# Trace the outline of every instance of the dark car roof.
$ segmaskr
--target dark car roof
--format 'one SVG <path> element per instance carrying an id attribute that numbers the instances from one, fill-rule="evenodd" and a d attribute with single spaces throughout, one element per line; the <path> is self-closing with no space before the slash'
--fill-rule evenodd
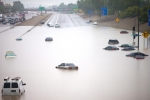
<path id="1" fill-rule="evenodd" d="M 116 39 L 108 39 L 111 40 L 118 40 Z"/>
<path id="2" fill-rule="evenodd" d="M 106 46 L 109 47 L 118 48 L 116 46 Z"/>
<path id="3" fill-rule="evenodd" d="M 123 44 L 121 45 L 126 45 L 133 46 L 131 44 Z"/>
<path id="4" fill-rule="evenodd" d="M 52 37 L 46 37 L 46 39 L 52 39 Z"/>
<path id="5" fill-rule="evenodd" d="M 22 38 L 16 38 L 16 40 L 22 40 Z"/>
<path id="6" fill-rule="evenodd" d="M 140 52 L 131 52 L 133 53 L 129 53 L 132 54 L 139 53 L 144 54 Z"/>
<path id="7" fill-rule="evenodd" d="M 123 32 L 129 32 L 127 31 L 120 31 Z"/>

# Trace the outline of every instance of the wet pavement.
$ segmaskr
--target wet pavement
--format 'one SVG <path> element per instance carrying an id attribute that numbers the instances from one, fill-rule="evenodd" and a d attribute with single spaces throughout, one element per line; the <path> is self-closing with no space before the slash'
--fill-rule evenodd
<path id="1" fill-rule="evenodd" d="M 134 51 L 107 51 L 102 49 L 108 45 L 108 39 L 118 39 L 120 43 L 115 46 L 119 46 L 126 43 L 131 44 L 133 42 L 131 34 L 132 32 L 127 30 L 130 34 L 120 34 L 121 29 L 117 29 L 109 27 L 98 26 L 88 25 L 83 25 L 79 27 L 72 26 L 73 27 L 68 27 L 63 24 L 61 25 L 66 27 L 64 28 L 50 28 L 46 26 L 43 27 L 39 26 L 33 29 L 33 30 L 22 36 L 23 41 L 16 41 L 15 39 L 17 38 L 32 27 L 19 26 L 15 28 L 0 34 L 0 87 L 2 87 L 4 82 L 3 79 L 7 76 L 13 77 L 20 76 L 27 85 L 25 87 L 26 93 L 20 96 L 4 96 L 0 98 L 0 100 L 65 100 L 150 100 L 150 60 L 150 56 L 144 58 L 146 59 L 139 60 L 124 56 L 127 54 Z M 65 70 L 57 69 L 54 67 L 63 62 L 70 62 L 78 65 L 79 69 L 77 70 Z M 140 37 L 140 49 L 139 51 L 150 55 L 150 44 L 148 48 L 144 48 L 143 37 Z M 6 51 L 10 50 L 14 51 L 18 58 L 9 59 L 5 59 Z M 45 37 L 53 37 L 53 42 L 45 42 Z M 65 18 L 66 20 L 68 15 L 62 16 L 60 15 L 62 19 Z M 71 15 L 71 18 L 77 17 Z M 137 37 L 135 40 L 137 46 Z"/>

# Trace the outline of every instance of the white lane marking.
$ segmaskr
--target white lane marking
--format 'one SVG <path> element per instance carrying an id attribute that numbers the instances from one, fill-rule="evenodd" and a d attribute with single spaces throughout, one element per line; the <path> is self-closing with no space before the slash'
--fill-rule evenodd
<path id="1" fill-rule="evenodd" d="M 58 22 L 59 14 L 58 15 L 56 21 L 54 25 L 54 29 L 55 28 L 55 24 Z"/>
<path id="2" fill-rule="evenodd" d="M 49 23 L 54 16 L 54 14 L 45 22 L 46 24 Z"/>
<path id="3" fill-rule="evenodd" d="M 51 21 L 51 22 L 54 26 L 53 28 L 55 28 L 55 23 L 56 23 L 58 15 L 59 14 L 55 14 L 52 20 Z"/>
<path id="4" fill-rule="evenodd" d="M 47 22 L 48 24 L 49 22 L 53 17 L 55 15 L 52 15 L 45 23 L 43 26 L 47 26 Z"/>
<path id="5" fill-rule="evenodd" d="M 58 22 L 59 14 L 58 15 L 55 23 L 57 23 Z"/>

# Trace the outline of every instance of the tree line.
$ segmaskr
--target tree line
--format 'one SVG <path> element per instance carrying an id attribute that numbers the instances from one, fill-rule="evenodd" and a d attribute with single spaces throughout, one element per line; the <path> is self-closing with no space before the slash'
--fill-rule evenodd
<path id="1" fill-rule="evenodd" d="M 103 7 L 107 7 L 108 13 L 108 15 L 112 15 L 116 14 L 119 16 L 117 17 L 123 18 L 130 17 L 134 17 L 138 15 L 138 9 L 139 7 L 139 12 L 140 18 L 138 19 L 142 22 L 147 22 L 148 20 L 147 13 L 150 8 L 150 0 L 78 0 L 77 2 L 78 8 L 84 11 L 84 13 L 88 13 L 88 10 L 92 10 L 93 12 L 97 12 L 97 13 L 100 17 L 102 12 L 101 9 Z"/>
<path id="2" fill-rule="evenodd" d="M 61 3 L 58 7 L 58 9 L 68 9 L 73 10 L 76 6 L 77 8 L 77 4 L 70 3 L 68 4 Z"/>
<path id="3" fill-rule="evenodd" d="M 10 10 L 13 12 L 20 11 L 24 11 L 24 5 L 19 1 L 14 1 L 12 6 L 8 7 L 12 9 Z M 7 12 L 6 9 L 6 8 L 3 2 L 1 0 L 0 2 L 0 12 L 3 13 Z"/>

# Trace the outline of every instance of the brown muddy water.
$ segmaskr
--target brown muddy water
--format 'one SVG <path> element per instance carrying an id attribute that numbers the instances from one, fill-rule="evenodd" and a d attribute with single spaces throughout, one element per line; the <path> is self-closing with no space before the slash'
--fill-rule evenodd
<path id="1" fill-rule="evenodd" d="M 59 29 L 44 27 L 37 27 L 20 38 L 24 39 L 21 41 L 14 40 L 27 31 L 30 27 L 25 27 L 21 26 L 15 28 L 11 30 L 0 34 L 0 86 L 2 90 L 4 81 L 3 81 L 6 76 L 10 76 L 12 78 L 18 76 L 20 76 L 27 85 L 25 87 L 26 93 L 20 96 L 1 96 L 0 100 L 150 100 L 150 56 L 146 57 L 142 60 L 137 60 L 133 58 L 128 57 L 124 56 L 129 53 L 135 51 L 121 51 L 121 47 L 119 51 L 108 51 L 102 49 L 108 45 L 108 39 L 118 39 L 120 43 L 116 46 L 127 43 L 130 44 L 133 42 L 131 34 L 120 34 L 121 29 L 117 29 L 109 27 L 95 26 L 89 26 L 66 28 L 59 28 Z M 79 70 L 65 70 L 57 69 L 54 67 L 63 62 L 71 62 L 79 66 Z M 139 51 L 150 55 L 150 48 L 143 47 L 143 37 L 140 37 L 140 49 Z M 5 58 L 6 51 L 10 50 L 14 51 L 18 58 L 8 59 Z M 54 42 L 45 42 L 45 37 L 52 37 Z M 137 45 L 137 37 L 135 41 Z"/>

